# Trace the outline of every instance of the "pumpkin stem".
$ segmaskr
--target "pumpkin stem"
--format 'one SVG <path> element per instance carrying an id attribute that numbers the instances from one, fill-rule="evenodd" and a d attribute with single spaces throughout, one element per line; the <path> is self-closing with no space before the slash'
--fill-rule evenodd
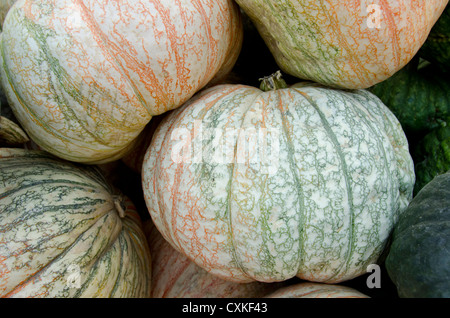
<path id="1" fill-rule="evenodd" d="M 113 195 L 113 198 L 114 204 L 119 214 L 120 218 L 124 218 L 126 214 L 125 211 L 124 201 L 123 196 L 119 195 Z"/>
<path id="2" fill-rule="evenodd" d="M 287 88 L 288 86 L 287 84 L 282 77 L 282 75 L 280 71 L 278 69 L 278 71 L 268 76 L 258 79 L 261 81 L 260 88 L 261 90 L 265 92 L 278 89 Z"/>

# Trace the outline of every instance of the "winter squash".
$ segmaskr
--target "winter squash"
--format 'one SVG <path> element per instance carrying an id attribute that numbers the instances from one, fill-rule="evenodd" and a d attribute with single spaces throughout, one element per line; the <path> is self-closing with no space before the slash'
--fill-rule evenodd
<path id="1" fill-rule="evenodd" d="M 342 91 L 308 83 L 298 83 L 290 87 L 266 91 L 246 85 L 219 85 L 200 92 L 181 107 L 171 112 L 156 129 L 142 165 L 142 183 L 145 201 L 153 222 L 166 240 L 176 249 L 207 271 L 224 279 L 239 282 L 261 281 L 266 282 L 283 281 L 295 276 L 305 280 L 330 283 L 348 280 L 364 273 L 369 264 L 376 262 L 399 215 L 410 201 L 414 182 L 414 170 L 405 135 L 397 119 L 376 96 L 365 90 Z M 278 75 L 264 79 L 264 87 L 279 86 Z"/>
<path id="2" fill-rule="evenodd" d="M 421 136 L 440 126 L 443 121 L 450 115 L 450 78 L 435 65 L 423 61 L 418 58 L 414 58 L 409 64 L 388 79 L 368 89 L 380 98 L 383 102 L 396 116 L 402 125 L 403 129 L 409 137 L 416 136 Z"/>
<path id="3" fill-rule="evenodd" d="M 423 1 L 397 0 L 378 1 L 330 0 L 321 1 L 311 0 L 264 1 L 246 0 L 235 0 L 252 20 L 275 58 L 281 70 L 293 76 L 321 83 L 329 86 L 343 88 L 367 88 L 390 77 L 408 63 L 424 43 L 431 29 L 445 8 L 449 0 Z"/>
<path id="4" fill-rule="evenodd" d="M 264 296 L 283 287 L 283 283 L 262 283 L 258 282 L 244 283 L 238 283 L 227 281 L 209 273 L 195 264 L 184 255 L 175 250 L 162 236 L 156 228 L 151 220 L 147 220 L 144 224 L 144 228 L 150 248 L 150 252 L 152 256 L 152 298 L 259 298 Z"/>
<path id="5" fill-rule="evenodd" d="M 229 72 L 237 59 L 242 41 L 242 23 L 238 7 L 232 0 L 200 1 L 187 0 L 182 3 L 170 0 L 156 1 L 121 1 L 120 6 L 117 1 L 28 0 L 16 2 L 11 8 L 5 20 L 1 41 L 2 84 L 16 116 L 32 140 L 48 152 L 67 160 L 88 163 L 100 163 L 120 159 L 132 146 L 133 142 L 152 117 L 179 106 L 208 83 L 218 80 Z"/>
<path id="6" fill-rule="evenodd" d="M 415 163 L 416 182 L 415 184 L 414 193 L 417 194 L 423 187 L 434 179 L 438 175 L 443 174 L 450 170 L 450 116 L 446 121 L 442 123 L 442 126 L 437 128 L 425 135 L 422 139 L 418 141 L 417 145 L 412 153 L 413 159 Z"/>
<path id="7" fill-rule="evenodd" d="M 265 296 L 267 298 L 370 298 L 366 295 L 353 288 L 341 285 L 337 285 L 317 283 L 311 283 L 306 282 L 302 283 L 299 283 L 284 287 L 272 293 Z"/>
<path id="8" fill-rule="evenodd" d="M 450 71 L 450 4 L 446 8 L 436 23 L 431 30 L 429 35 L 423 46 L 421 48 L 418 55 L 429 61 L 434 63 L 447 72 Z"/>
<path id="9" fill-rule="evenodd" d="M 386 268 L 390 277 L 396 286 L 399 296 L 410 298 L 416 297 L 423 298 L 450 298 L 450 252 L 448 248 L 450 235 L 450 171 L 436 177 L 424 187 L 420 191 L 414 198 L 409 206 L 401 216 L 393 234 L 392 244 L 386 259 Z"/>
<path id="10" fill-rule="evenodd" d="M 132 202 L 121 195 L 108 184 L 99 170 L 92 166 L 79 166 L 58 159 L 42 151 L 2 148 L 0 155 L 0 297 L 46 297 L 57 298 L 90 297 L 149 297 L 151 268 L 149 249 L 139 216 Z"/>

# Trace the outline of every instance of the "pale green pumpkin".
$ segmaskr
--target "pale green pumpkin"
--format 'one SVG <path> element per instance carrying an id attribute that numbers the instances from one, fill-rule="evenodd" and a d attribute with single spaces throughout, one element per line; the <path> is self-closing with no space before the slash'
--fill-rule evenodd
<path id="1" fill-rule="evenodd" d="M 377 261 L 399 216 L 411 200 L 414 183 L 414 170 L 405 135 L 397 119 L 376 96 L 364 90 L 344 91 L 303 83 L 265 92 L 257 88 L 243 85 L 220 85 L 204 91 L 165 117 L 156 130 L 142 166 L 142 182 L 146 203 L 155 226 L 172 246 L 206 270 L 224 279 L 241 282 L 260 281 L 269 282 L 286 280 L 295 276 L 311 281 L 330 282 L 344 281 L 365 273 L 368 265 Z"/>

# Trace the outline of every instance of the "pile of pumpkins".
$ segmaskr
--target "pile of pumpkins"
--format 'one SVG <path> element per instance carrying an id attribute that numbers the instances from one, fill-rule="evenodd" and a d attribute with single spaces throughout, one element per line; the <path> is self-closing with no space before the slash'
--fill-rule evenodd
<path id="1" fill-rule="evenodd" d="M 450 14 L 447 0 L 422 1 L 394 0 L 383 1 L 293 0 L 78 1 L 68 0 L 2 0 L 0 54 L 2 99 L 0 137 L 0 297 L 125 297 L 148 298 L 177 297 L 353 297 L 364 298 L 370 295 L 347 284 L 367 274 L 367 269 L 376 263 L 384 268 L 399 297 L 450 297 L 450 209 L 450 74 Z"/>

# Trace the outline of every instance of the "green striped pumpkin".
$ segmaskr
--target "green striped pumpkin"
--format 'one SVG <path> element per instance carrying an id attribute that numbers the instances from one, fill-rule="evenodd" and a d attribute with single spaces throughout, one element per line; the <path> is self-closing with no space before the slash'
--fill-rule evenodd
<path id="1" fill-rule="evenodd" d="M 151 266 L 148 246 L 139 216 L 132 202 L 117 193 L 107 182 L 97 168 L 79 166 L 56 159 L 45 152 L 2 148 L 0 152 L 0 297 L 70 298 L 79 297 L 150 297 Z"/>
<path id="2" fill-rule="evenodd" d="M 231 69 L 237 58 L 242 41 L 242 23 L 237 5 L 231 0 L 189 0 L 182 3 L 173 0 L 151 1 L 118 1 L 26 0 L 16 2 L 6 16 L 1 41 L 0 63 L 2 67 L 2 81 L 5 92 L 17 118 L 31 139 L 43 149 L 63 159 L 86 163 L 101 163 L 122 158 L 132 146 L 135 139 L 153 117 L 179 106 L 204 86 L 226 75 Z"/>
<path id="3" fill-rule="evenodd" d="M 286 280 L 295 276 L 306 280 L 331 283 L 351 279 L 366 272 L 366 267 L 377 260 L 399 215 L 411 200 L 414 183 L 414 170 L 405 135 L 397 119 L 377 97 L 365 90 L 343 91 L 306 83 L 299 83 L 289 87 L 264 92 L 255 87 L 240 85 L 219 85 L 201 92 L 183 106 L 166 116 L 156 130 L 142 166 L 142 181 L 145 200 L 154 224 L 171 245 L 206 270 L 224 279 L 240 282 L 260 281 L 269 282 Z"/>

